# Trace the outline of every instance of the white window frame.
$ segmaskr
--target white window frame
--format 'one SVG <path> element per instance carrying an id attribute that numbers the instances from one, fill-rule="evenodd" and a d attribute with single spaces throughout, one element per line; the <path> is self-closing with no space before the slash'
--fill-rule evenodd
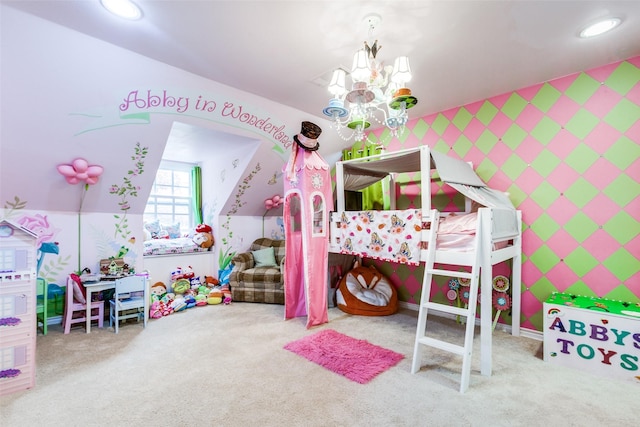
<path id="1" fill-rule="evenodd" d="M 191 172 L 194 166 L 198 166 L 198 164 L 185 163 L 181 162 L 162 160 L 157 172 L 147 203 L 143 217 L 145 222 L 153 221 L 157 219 L 164 225 L 171 225 L 179 222 L 180 226 L 181 236 L 192 232 L 195 226 L 194 222 L 193 205 L 193 184 L 191 178 Z M 162 170 L 168 170 L 172 171 L 171 195 L 162 194 L 157 192 L 157 175 Z M 175 196 L 173 189 L 175 185 L 175 180 L 173 174 L 177 172 L 180 173 L 186 173 L 188 178 L 188 196 Z M 185 221 L 185 214 L 176 211 L 177 206 L 187 206 L 188 220 Z M 166 212 L 158 212 L 160 206 L 171 206 L 170 213 Z M 170 200 L 166 203 L 158 202 L 159 199 Z M 173 202 L 169 201 L 173 198 Z M 177 201 L 182 203 L 175 203 Z"/>

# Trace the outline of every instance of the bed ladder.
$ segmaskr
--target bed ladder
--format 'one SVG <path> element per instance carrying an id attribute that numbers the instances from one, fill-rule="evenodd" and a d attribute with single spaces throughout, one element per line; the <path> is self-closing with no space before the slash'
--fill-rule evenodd
<path id="1" fill-rule="evenodd" d="M 411 372 L 416 373 L 420 370 L 421 354 L 422 346 L 429 346 L 462 356 L 462 367 L 460 387 L 460 393 L 464 393 L 468 388 L 469 384 L 472 353 L 479 283 L 480 265 L 480 247 L 475 252 L 475 256 L 470 272 L 453 270 L 438 269 L 434 268 L 436 257 L 436 241 L 438 226 L 439 214 L 437 210 L 432 210 L 430 219 L 427 223 L 428 230 L 427 232 L 428 252 L 425 262 L 421 296 Z M 448 305 L 431 301 L 431 285 L 433 276 L 443 276 L 470 279 L 469 292 L 469 301 L 466 308 Z M 465 318 L 465 326 L 464 345 L 459 345 L 427 336 L 427 313 L 431 310 Z M 479 233 L 476 233 L 476 239 L 480 238 Z"/>

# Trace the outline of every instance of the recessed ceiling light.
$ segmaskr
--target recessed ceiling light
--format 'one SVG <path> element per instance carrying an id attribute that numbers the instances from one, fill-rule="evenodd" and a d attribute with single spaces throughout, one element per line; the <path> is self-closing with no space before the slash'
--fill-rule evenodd
<path id="1" fill-rule="evenodd" d="M 114 14 L 120 17 L 131 20 L 136 20 L 142 18 L 142 11 L 135 3 L 130 0 L 100 0 L 102 5 L 109 11 Z"/>
<path id="2" fill-rule="evenodd" d="M 616 27 L 621 23 L 621 18 L 607 18 L 602 20 L 588 26 L 581 31 L 579 35 L 582 38 L 588 38 L 600 35 L 611 30 Z"/>

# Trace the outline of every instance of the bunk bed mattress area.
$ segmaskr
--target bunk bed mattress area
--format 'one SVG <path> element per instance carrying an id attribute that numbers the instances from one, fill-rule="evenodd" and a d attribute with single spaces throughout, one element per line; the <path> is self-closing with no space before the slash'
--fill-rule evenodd
<path id="1" fill-rule="evenodd" d="M 342 211 L 339 229 L 340 252 L 348 254 L 412 265 L 418 265 L 421 261 L 420 256 L 422 223 L 421 210 L 417 209 L 408 210 L 374 211 Z M 438 250 L 452 250 L 462 252 L 473 251 L 476 247 L 476 241 L 477 213 L 442 216 L 439 225 L 436 246 Z"/>

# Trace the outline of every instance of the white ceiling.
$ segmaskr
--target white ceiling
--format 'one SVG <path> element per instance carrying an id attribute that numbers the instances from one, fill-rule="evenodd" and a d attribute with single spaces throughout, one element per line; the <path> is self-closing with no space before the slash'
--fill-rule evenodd
<path id="1" fill-rule="evenodd" d="M 7 5 L 213 80 L 319 116 L 330 97 L 325 85 L 316 83 L 327 78 L 336 67 L 350 68 L 353 54 L 370 37 L 363 18 L 370 13 L 380 14 L 382 22 L 373 35 L 382 47 L 377 59 L 391 64 L 396 56 L 409 55 L 414 78 L 409 86 L 419 102 L 410 112 L 410 117 L 419 117 L 616 61 L 640 55 L 640 1 L 552 0 L 518 0 L 330 1 L 295 1 L 135 0 L 144 12 L 143 20 L 131 22 L 112 16 L 101 7 L 99 0 L 1 1 Z M 608 15 L 623 18 L 622 25 L 604 36 L 587 40 L 576 37 L 579 30 L 592 21 Z"/>

